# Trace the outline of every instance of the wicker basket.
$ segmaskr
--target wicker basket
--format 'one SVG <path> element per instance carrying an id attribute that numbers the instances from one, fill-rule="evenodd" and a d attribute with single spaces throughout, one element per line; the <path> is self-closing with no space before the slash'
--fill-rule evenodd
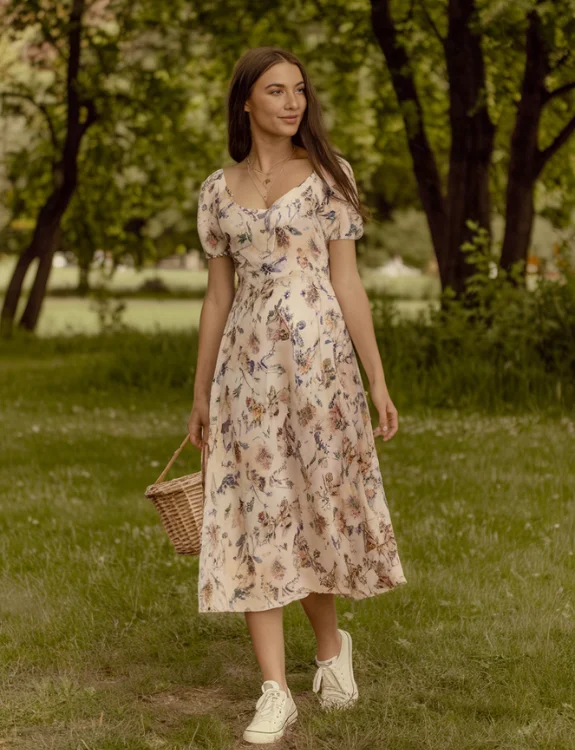
<path id="1" fill-rule="evenodd" d="M 164 470 L 155 483 L 148 486 L 145 492 L 145 496 L 152 500 L 160 515 L 161 521 L 168 536 L 172 542 L 177 553 L 183 555 L 199 555 L 200 551 L 204 500 L 205 476 L 207 453 L 207 440 L 201 450 L 201 471 L 166 481 L 162 481 L 190 437 L 189 433 L 174 454 Z"/>

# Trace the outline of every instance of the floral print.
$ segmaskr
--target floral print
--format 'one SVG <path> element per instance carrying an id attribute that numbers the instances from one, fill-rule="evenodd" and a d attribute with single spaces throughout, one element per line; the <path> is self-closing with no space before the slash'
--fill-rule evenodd
<path id="1" fill-rule="evenodd" d="M 405 583 L 382 481 L 366 397 L 356 356 L 329 274 L 329 240 L 361 238 L 363 231 L 361 216 L 338 194 L 330 177 L 325 181 L 315 172 L 264 210 L 244 207 L 234 201 L 221 167 L 206 178 L 200 187 L 197 229 L 206 257 L 231 256 L 239 282 L 222 337 L 211 387 L 203 528 L 199 561 L 198 602 L 200 612 L 235 612 L 263 610 L 288 604 L 315 591 L 358 599 L 373 596 Z M 339 156 L 354 184 L 352 166 Z"/>

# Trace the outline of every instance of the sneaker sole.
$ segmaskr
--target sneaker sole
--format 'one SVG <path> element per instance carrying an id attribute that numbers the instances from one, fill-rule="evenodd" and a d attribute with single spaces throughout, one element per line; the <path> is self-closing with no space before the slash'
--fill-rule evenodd
<path id="1" fill-rule="evenodd" d="M 298 713 L 296 706 L 287 718 L 282 728 L 275 732 L 271 732 L 267 733 L 244 729 L 243 738 L 244 740 L 253 744 L 265 744 L 272 743 L 281 738 L 285 732 L 297 719 Z"/>
<path id="2" fill-rule="evenodd" d="M 344 637 L 348 639 L 349 655 L 349 659 L 352 666 L 352 673 L 353 693 L 347 700 L 342 703 L 330 703 L 328 704 L 319 702 L 321 706 L 324 710 L 337 709 L 344 709 L 352 707 L 358 699 L 358 687 L 353 674 L 353 656 L 352 649 L 353 649 L 351 636 L 345 631 L 345 636 L 342 632 L 342 638 Z"/>

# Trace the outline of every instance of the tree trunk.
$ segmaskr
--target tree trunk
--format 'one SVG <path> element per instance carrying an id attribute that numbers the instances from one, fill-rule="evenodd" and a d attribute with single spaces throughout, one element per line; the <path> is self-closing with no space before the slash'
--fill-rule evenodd
<path id="1" fill-rule="evenodd" d="M 68 38 L 69 48 L 66 92 L 67 96 L 66 133 L 61 159 L 54 167 L 54 189 L 40 210 L 32 241 L 19 260 L 9 284 L 2 311 L 0 331 L 4 337 L 10 335 L 26 272 L 32 260 L 38 256 L 40 260 L 30 295 L 19 325 L 26 330 L 34 330 L 38 320 L 52 265 L 52 258 L 60 238 L 62 218 L 76 189 L 78 168 L 77 161 L 80 144 L 85 133 L 98 117 L 94 102 L 90 100 L 81 101 L 78 77 L 80 68 L 82 20 L 86 0 L 73 0 L 70 13 Z M 82 106 L 86 106 L 87 114 L 83 120 L 81 110 Z"/>
<path id="2" fill-rule="evenodd" d="M 450 0 L 448 34 L 444 44 L 450 87 L 450 114 L 451 136 L 450 165 L 448 183 L 448 224 L 447 257 L 445 272 L 446 284 L 452 287 L 459 297 L 464 291 L 466 280 L 473 271 L 473 267 L 467 262 L 461 246 L 473 238 L 473 231 L 466 224 L 470 220 L 485 228 L 491 236 L 491 209 L 489 179 L 489 168 L 491 163 L 495 130 L 488 113 L 485 85 L 485 71 L 480 35 L 471 28 L 476 13 L 475 0 Z"/>
<path id="3" fill-rule="evenodd" d="M 11 334 L 12 327 L 26 274 L 33 260 L 39 257 L 41 266 L 43 256 L 51 251 L 63 212 L 62 189 L 55 189 L 40 210 L 31 242 L 18 259 L 8 286 L 3 305 L 1 317 L 1 333 L 5 338 Z M 36 288 L 36 294 L 39 293 L 35 280 L 31 289 Z M 27 324 L 22 327 L 31 330 Z M 26 310 L 22 317 L 26 317 Z M 40 272 L 39 266 L 36 275 Z"/>
<path id="4" fill-rule="evenodd" d="M 21 254 L 17 261 L 5 294 L 0 321 L 0 334 L 4 339 L 11 335 L 13 321 L 16 314 L 17 308 L 26 274 L 31 264 L 38 256 L 38 250 L 33 241 Z"/>
<path id="5" fill-rule="evenodd" d="M 61 220 L 68 206 L 76 186 L 76 154 L 71 161 L 67 160 L 68 170 L 63 179 L 64 164 L 56 166 L 55 183 L 62 185 L 54 190 L 40 210 L 31 243 L 24 251 L 17 263 L 8 287 L 2 311 L 1 322 L 1 331 L 4 338 L 10 335 L 26 272 L 32 260 L 39 257 L 39 262 L 36 274 L 26 306 L 18 325 L 26 330 L 32 331 L 37 324 L 51 269 L 53 255 L 60 240 Z"/>
<path id="6" fill-rule="evenodd" d="M 448 30 L 446 39 L 442 37 L 422 1 L 420 5 L 429 22 L 430 30 L 440 41 L 444 49 L 449 81 L 451 145 L 447 197 L 444 197 L 435 158 L 425 131 L 421 104 L 407 47 L 391 14 L 390 0 L 371 0 L 373 29 L 385 57 L 402 114 L 421 201 L 430 229 L 443 289 L 450 285 L 459 296 L 465 289 L 465 283 L 472 269 L 460 247 L 474 236 L 467 224 L 470 220 L 490 233 L 491 211 L 489 173 L 493 151 L 495 129 L 488 112 L 485 68 L 477 10 L 477 0 L 448 0 Z M 506 224 L 500 265 L 508 271 L 517 260 L 526 260 L 530 243 L 534 216 L 533 196 L 535 184 L 548 160 L 566 143 L 575 131 L 575 115 L 570 118 L 549 145 L 542 150 L 538 145 L 538 134 L 542 111 L 549 100 L 575 90 L 575 81 L 564 83 L 551 92 L 544 87 L 547 76 L 555 71 L 550 66 L 549 48 L 545 40 L 554 39 L 556 21 L 552 13 L 546 12 L 544 2 L 538 2 L 528 16 L 525 70 L 511 144 L 507 191 Z M 410 3 L 408 21 L 416 4 Z"/>
<path id="7" fill-rule="evenodd" d="M 26 306 L 19 323 L 19 327 L 29 331 L 34 331 L 38 322 L 42 306 L 46 293 L 47 286 L 52 267 L 53 256 L 59 244 L 61 235 L 61 229 L 58 221 L 58 225 L 49 235 L 45 235 L 42 240 L 44 246 L 40 254 L 40 258 L 35 278 L 29 294 Z"/>
<path id="8" fill-rule="evenodd" d="M 534 217 L 534 192 L 535 182 L 526 175 L 517 174 L 512 178 L 510 173 L 508 180 L 506 217 L 505 231 L 500 262 L 502 269 L 509 272 L 516 263 L 520 262 L 524 263 L 519 280 L 524 278 L 531 239 Z"/>
<path id="9" fill-rule="evenodd" d="M 443 42 L 447 63 L 450 86 L 450 121 L 452 134 L 447 199 L 443 193 L 435 158 L 424 128 L 423 112 L 408 54 L 391 14 L 389 0 L 372 0 L 372 24 L 388 65 L 398 101 L 404 114 L 405 127 L 421 202 L 427 218 L 438 263 L 442 288 L 451 287 L 459 297 L 464 293 L 466 280 L 473 269 L 466 261 L 460 247 L 474 235 L 466 223 L 472 220 L 490 232 L 490 215 L 489 168 L 491 163 L 495 129 L 489 117 L 485 92 L 485 74 L 480 35 L 471 29 L 476 11 L 475 0 L 449 0 L 449 34 Z"/>
<path id="10" fill-rule="evenodd" d="M 533 10 L 529 15 L 529 24 L 526 39 L 526 63 L 511 146 L 507 190 L 506 224 L 500 264 L 503 269 L 509 272 L 515 263 L 522 262 L 524 274 L 531 240 L 534 215 L 534 187 L 546 164 L 569 139 L 575 131 L 575 115 L 570 119 L 545 149 L 540 149 L 538 142 L 540 122 L 545 105 L 554 98 L 575 90 L 575 81 L 568 82 L 551 91 L 546 88 L 546 77 L 553 72 L 550 62 L 550 49 L 546 40 L 553 37 L 554 28 L 543 29 L 542 15 Z M 547 23 L 553 23 L 552 17 L 544 14 Z"/>
<path id="11" fill-rule="evenodd" d="M 90 262 L 79 263 L 78 272 L 78 276 L 77 293 L 81 296 L 86 296 L 90 290 L 89 274 L 90 268 Z"/>
<path id="12" fill-rule="evenodd" d="M 515 125 L 511 141 L 510 158 L 506 196 L 506 223 L 500 263 L 503 270 L 510 271 L 515 262 L 524 261 L 524 273 L 531 239 L 534 215 L 534 206 L 533 197 L 535 184 L 539 170 L 538 134 L 541 116 L 546 97 L 545 80 L 549 70 L 549 63 L 542 32 L 541 20 L 538 13 L 532 12 L 529 17 L 529 25 L 526 41 L 526 60 L 520 100 L 518 105 Z"/>
<path id="13" fill-rule="evenodd" d="M 391 13 L 389 0 L 372 0 L 372 11 L 371 16 L 373 29 L 386 59 L 397 98 L 404 115 L 405 128 L 420 200 L 426 216 L 438 264 L 442 286 L 444 282 L 447 255 L 446 250 L 446 237 L 447 211 L 436 161 L 424 127 L 423 113 L 407 51 L 401 40 Z"/>

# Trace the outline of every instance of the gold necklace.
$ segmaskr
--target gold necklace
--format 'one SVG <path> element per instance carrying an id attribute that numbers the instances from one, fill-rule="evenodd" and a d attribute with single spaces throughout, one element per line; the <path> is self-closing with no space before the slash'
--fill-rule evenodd
<path id="1" fill-rule="evenodd" d="M 271 165 L 270 170 L 266 171 L 257 169 L 252 164 L 252 168 L 253 170 L 262 174 L 269 174 L 273 168 L 275 166 L 281 162 L 283 160 L 279 159 L 279 161 Z M 249 156 L 247 160 L 249 164 Z M 292 153 L 293 155 L 293 150 Z"/>
<path id="2" fill-rule="evenodd" d="M 250 169 L 254 172 L 258 172 L 265 175 L 269 175 L 272 171 L 273 167 L 282 162 L 282 159 L 272 165 L 268 171 L 260 170 L 254 167 L 251 163 L 249 157 L 247 157 L 248 172 Z M 293 146 L 292 153 L 287 158 L 283 160 L 285 162 L 291 159 L 295 152 L 295 143 Z M 264 184 L 270 184 L 270 178 L 268 178 L 263 181 Z"/>
<path id="3" fill-rule="evenodd" d="M 250 170 L 254 168 L 250 164 L 248 159 L 248 174 L 258 192 L 265 202 L 267 203 L 267 197 L 271 188 L 270 184 L 267 191 L 264 195 L 260 190 L 252 175 Z M 272 185 L 284 169 L 286 163 L 292 158 L 295 151 L 295 145 L 292 153 L 288 158 L 284 160 L 284 163 L 279 171 L 272 180 Z"/>
<path id="4" fill-rule="evenodd" d="M 267 197 L 269 193 L 269 189 L 271 189 L 271 184 L 268 189 L 265 193 L 262 193 L 259 187 L 248 169 L 248 174 L 254 185 L 256 189 L 265 202 L 267 203 Z M 284 164 L 272 181 L 272 185 L 273 184 L 285 166 L 285 162 Z"/>

